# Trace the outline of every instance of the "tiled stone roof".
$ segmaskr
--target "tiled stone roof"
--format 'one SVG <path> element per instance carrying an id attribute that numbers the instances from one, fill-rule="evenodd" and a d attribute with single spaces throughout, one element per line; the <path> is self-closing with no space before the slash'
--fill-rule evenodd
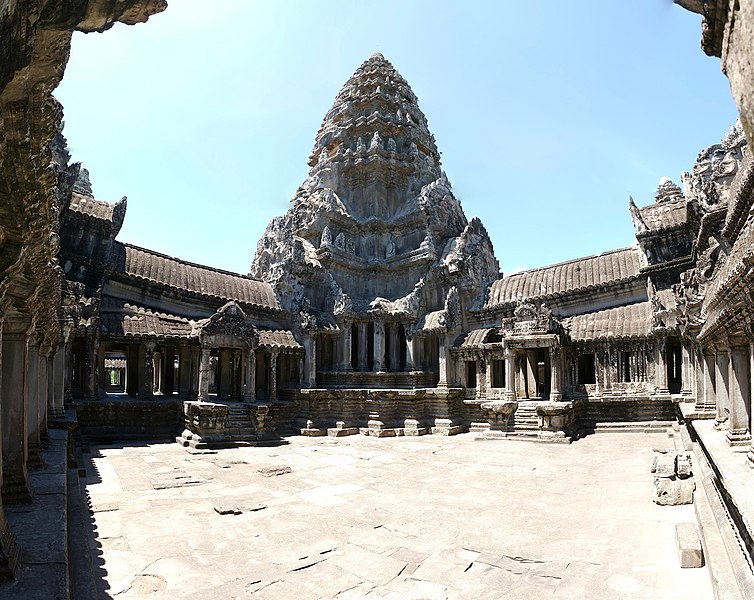
<path id="1" fill-rule="evenodd" d="M 680 225 L 687 221 L 687 207 L 685 198 L 678 199 L 680 200 L 660 202 L 643 207 L 639 209 L 642 219 L 648 228 L 652 231 L 656 231 L 666 229 Z"/>
<path id="2" fill-rule="evenodd" d="M 637 247 L 629 247 L 591 256 L 514 274 L 495 281 L 491 286 L 485 308 L 489 308 L 523 299 L 533 299 L 549 296 L 559 296 L 579 291 L 584 291 L 637 278 L 640 269 L 643 265 L 643 255 Z"/>
<path id="3" fill-rule="evenodd" d="M 187 319 L 173 315 L 151 311 L 146 308 L 125 304 L 120 311 L 107 312 L 103 311 L 100 316 L 100 329 L 102 333 L 112 336 L 118 336 L 138 338 L 146 337 L 151 338 L 186 338 L 190 337 L 192 330 L 191 322 Z"/>
<path id="4" fill-rule="evenodd" d="M 605 339 L 645 337 L 652 334 L 652 307 L 649 301 L 573 316 L 563 320 L 564 327 L 573 341 L 581 341 Z"/>
<path id="5" fill-rule="evenodd" d="M 242 275 L 187 262 L 128 244 L 119 244 L 119 248 L 116 269 L 120 268 L 127 275 L 146 282 L 150 282 L 195 295 L 220 300 L 234 300 L 244 304 L 273 309 L 280 309 L 271 285 Z"/>
<path id="6" fill-rule="evenodd" d="M 493 328 L 479 328 L 471 331 L 459 337 L 454 345 L 461 348 L 469 348 L 478 347 L 483 344 L 485 339 L 490 332 L 493 331 Z"/>
<path id="7" fill-rule="evenodd" d="M 279 348 L 284 349 L 302 349 L 302 347 L 295 339 L 291 331 L 285 330 L 259 330 L 259 347 L 267 349 Z"/>
<path id="8" fill-rule="evenodd" d="M 87 215 L 103 220 L 112 220 L 115 205 L 100 201 L 90 196 L 87 196 L 73 191 L 69 207 L 72 211 Z"/>

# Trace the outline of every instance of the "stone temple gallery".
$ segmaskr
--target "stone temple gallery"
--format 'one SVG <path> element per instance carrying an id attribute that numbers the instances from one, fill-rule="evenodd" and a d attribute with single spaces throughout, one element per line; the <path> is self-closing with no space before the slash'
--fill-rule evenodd
<path id="1" fill-rule="evenodd" d="M 61 110 L 50 94 L 64 71 L 72 30 L 103 31 L 117 21 L 139 23 L 165 7 L 160 0 L 96 1 L 101 10 L 41 19 L 33 30 L 17 24 L 54 2 L 14 3 L 0 15 L 11 51 L 1 67 L 0 244 L 2 499 L 0 506 L 0 575 L 12 584 L 24 570 L 24 534 L 5 513 L 37 502 L 32 475 L 55 445 L 74 463 L 78 438 L 140 440 L 169 436 L 190 452 L 269 444 L 290 436 L 450 436 L 464 432 L 504 444 L 506 439 L 568 444 L 598 432 L 675 430 L 670 473 L 667 452 L 655 458 L 656 503 L 686 503 L 704 496 L 724 559 L 714 556 L 709 527 L 698 530 L 710 569 L 717 598 L 754 597 L 754 474 L 737 469 L 754 465 L 751 434 L 754 358 L 754 167 L 748 143 L 754 140 L 753 8 L 750 3 L 724 0 L 677 3 L 704 15 L 703 49 L 721 58 L 742 117 L 701 152 L 678 182 L 663 178 L 651 203 L 629 201 L 625 218 L 632 221 L 637 241 L 630 246 L 509 275 L 501 274 L 487 230 L 479 218 L 468 220 L 441 165 L 440 154 L 414 91 L 393 65 L 379 53 L 371 55 L 342 86 L 316 134 L 307 177 L 298 188 L 287 213 L 272 220 L 259 241 L 247 276 L 195 264 L 116 239 L 127 214 L 125 200 L 112 204 L 93 197 L 86 169 L 71 163 L 61 129 Z"/>

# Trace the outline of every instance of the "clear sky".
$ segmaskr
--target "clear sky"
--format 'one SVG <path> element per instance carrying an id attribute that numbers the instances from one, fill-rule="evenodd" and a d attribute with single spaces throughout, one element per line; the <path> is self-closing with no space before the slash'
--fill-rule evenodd
<path id="1" fill-rule="evenodd" d="M 738 115 L 718 59 L 706 57 L 700 49 L 701 19 L 666 0 L 492 1 L 385 0 L 380 2 L 333 1 L 171 0 L 168 10 L 135 27 L 117 26 L 103 34 L 75 34 L 67 73 L 56 94 L 65 107 L 66 134 L 73 158 L 89 168 L 96 198 L 111 202 L 128 196 L 128 214 L 118 239 L 195 262 L 246 273 L 266 223 L 287 210 L 293 194 L 308 173 L 307 160 L 322 119 L 348 76 L 374 52 L 382 52 L 410 83 L 437 141 L 444 168 L 468 217 L 479 216 L 490 233 L 502 270 L 507 273 L 626 246 L 635 241 L 627 206 L 630 193 L 639 205 L 650 203 L 662 175 L 680 183 L 679 172 L 690 169 L 699 150 L 721 139 Z"/>

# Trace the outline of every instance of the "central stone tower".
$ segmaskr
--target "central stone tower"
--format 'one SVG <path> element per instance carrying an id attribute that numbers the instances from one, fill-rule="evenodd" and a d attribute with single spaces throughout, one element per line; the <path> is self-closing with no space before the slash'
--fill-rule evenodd
<path id="1" fill-rule="evenodd" d="M 439 153 L 415 95 L 405 80 L 381 54 L 374 54 L 355 71 L 336 97 L 319 130 L 309 162 L 309 176 L 297 191 L 287 214 L 272 221 L 260 241 L 251 268 L 251 276 L 271 282 L 283 307 L 292 312 L 295 328 L 305 337 L 318 338 L 316 372 L 404 370 L 434 372 L 439 368 L 435 340 L 414 361 L 412 339 L 453 332 L 467 310 L 481 305 L 487 286 L 498 277 L 499 267 L 486 231 L 478 218 L 468 222 L 441 168 Z"/>

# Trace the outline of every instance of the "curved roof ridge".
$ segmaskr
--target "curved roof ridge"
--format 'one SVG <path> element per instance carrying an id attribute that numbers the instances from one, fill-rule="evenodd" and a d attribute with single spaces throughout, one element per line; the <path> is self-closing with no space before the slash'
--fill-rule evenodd
<path id="1" fill-rule="evenodd" d="M 177 262 L 187 266 L 204 269 L 223 274 L 242 278 L 251 281 L 264 282 L 263 280 L 255 278 L 249 275 L 226 270 L 185 260 L 177 257 L 172 256 L 139 246 L 131 243 L 121 242 L 124 246 L 155 256 Z"/>
<path id="2" fill-rule="evenodd" d="M 638 246 L 635 242 L 634 244 L 621 248 L 605 251 L 601 253 L 590 255 L 550 264 L 532 268 L 507 275 L 504 274 L 498 281 L 508 278 L 553 268 L 596 258 L 630 250 L 639 250 Z"/>

